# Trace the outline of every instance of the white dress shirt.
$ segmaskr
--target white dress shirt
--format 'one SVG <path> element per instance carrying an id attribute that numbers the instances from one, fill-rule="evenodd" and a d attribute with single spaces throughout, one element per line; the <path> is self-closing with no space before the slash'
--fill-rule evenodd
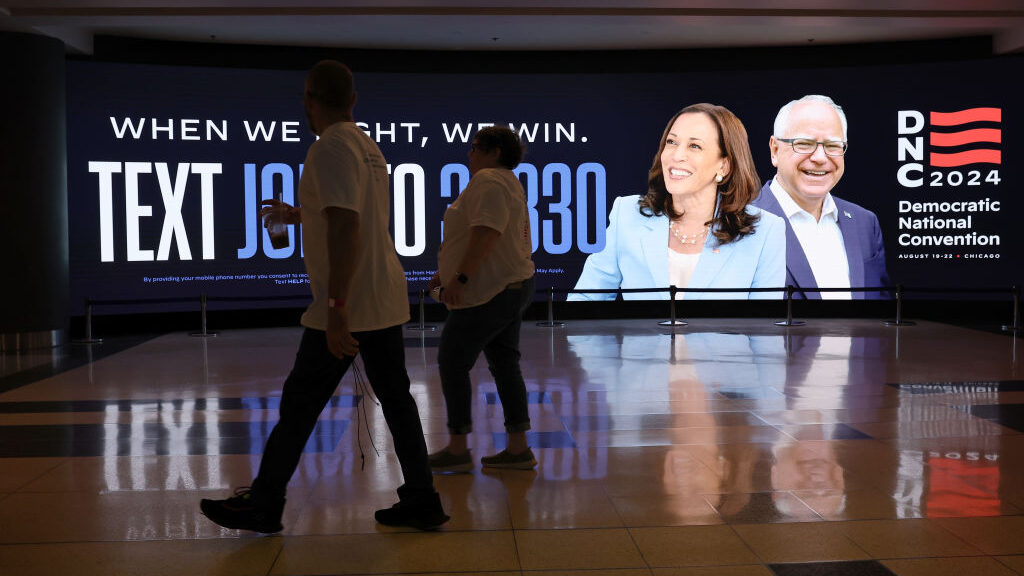
<path id="1" fill-rule="evenodd" d="M 808 261 L 818 287 L 823 288 L 850 288 L 849 265 L 842 236 L 838 223 L 838 211 L 834 200 L 830 193 L 826 195 L 819 220 L 799 206 L 781 186 L 775 177 L 770 184 L 770 188 L 790 223 Z M 821 292 L 821 299 L 851 299 L 851 292 Z"/>
<path id="2" fill-rule="evenodd" d="M 678 288 L 684 288 L 688 287 L 700 257 L 702 253 L 690 254 L 683 254 L 669 248 L 668 252 L 669 258 L 668 266 L 670 284 Z M 681 300 L 685 298 L 685 292 L 679 292 L 675 295 L 677 300 Z"/>

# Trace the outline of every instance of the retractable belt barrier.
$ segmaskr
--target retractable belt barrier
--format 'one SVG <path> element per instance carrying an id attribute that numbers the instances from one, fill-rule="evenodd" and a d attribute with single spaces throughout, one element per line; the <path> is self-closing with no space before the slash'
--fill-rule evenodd
<path id="1" fill-rule="evenodd" d="M 559 289 L 552 286 L 537 292 L 546 294 L 547 308 L 547 321 L 537 322 L 538 326 L 555 328 L 566 326 L 565 322 L 554 320 L 554 294 L 614 294 L 618 296 L 634 293 L 669 293 L 669 319 L 658 323 L 663 326 L 687 326 L 687 322 L 677 317 L 677 295 L 681 293 L 731 293 L 772 292 L 782 293 L 786 306 L 786 319 L 773 323 L 778 326 L 788 327 L 805 325 L 804 321 L 793 319 L 793 296 L 796 289 L 791 284 L 784 287 L 755 288 L 680 288 L 675 286 L 644 288 L 594 289 Z M 1009 291 L 1012 298 L 1012 314 L 1010 322 L 1002 326 L 1002 330 L 1015 333 L 1021 330 L 1020 313 L 1020 290 L 1018 286 L 1007 288 L 919 287 L 897 286 L 851 288 L 801 288 L 800 292 L 886 292 L 894 295 L 891 299 L 896 303 L 896 318 L 882 322 L 888 326 L 911 326 L 916 323 L 903 319 L 903 301 L 906 293 L 931 294 L 1004 294 Z M 195 302 L 197 297 L 104 300 L 87 298 L 85 302 L 85 338 L 72 340 L 73 344 L 99 344 L 104 340 L 94 337 L 92 322 L 95 306 L 118 305 L 165 304 Z M 198 337 L 212 337 L 218 334 L 208 330 L 207 317 L 207 301 L 233 302 L 250 301 L 270 302 L 277 301 L 309 300 L 309 295 L 296 296 L 238 297 L 223 296 L 209 297 L 203 294 L 198 297 L 200 308 L 200 330 L 189 334 Z M 425 290 L 408 293 L 417 298 L 418 320 L 416 324 L 408 326 L 410 330 L 435 331 L 437 326 L 425 324 Z"/>

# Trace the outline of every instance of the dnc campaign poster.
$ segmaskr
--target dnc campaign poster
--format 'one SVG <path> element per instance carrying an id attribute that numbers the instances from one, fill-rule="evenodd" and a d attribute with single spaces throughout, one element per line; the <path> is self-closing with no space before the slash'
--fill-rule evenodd
<path id="1" fill-rule="evenodd" d="M 469 180 L 467 152 L 478 127 L 504 123 L 519 133 L 528 150 L 517 171 L 527 194 L 538 289 L 572 289 L 588 256 L 604 248 L 608 214 L 615 197 L 646 192 L 647 175 L 669 117 L 690 103 L 709 102 L 727 107 L 744 123 L 761 180 L 773 178 L 768 143 L 778 107 L 805 94 L 827 94 L 844 108 L 850 124 L 844 175 L 832 193 L 876 213 L 881 225 L 891 282 L 920 287 L 1009 287 L 1022 282 L 1021 241 L 1015 231 L 1024 170 L 1022 58 L 912 65 L 682 74 L 432 74 L 356 73 L 356 122 L 380 146 L 389 163 L 392 189 L 392 233 L 412 291 L 422 288 L 435 269 L 444 211 Z M 302 112 L 304 72 L 68 62 L 68 177 L 73 305 L 79 314 L 85 299 L 124 300 L 199 296 L 275 298 L 308 294 L 301 251 L 301 226 L 292 227 L 289 247 L 275 250 L 257 217 L 259 200 L 275 197 L 294 203 L 306 149 L 314 140 Z M 255 303 L 241 300 L 228 306 L 249 307 Z"/>

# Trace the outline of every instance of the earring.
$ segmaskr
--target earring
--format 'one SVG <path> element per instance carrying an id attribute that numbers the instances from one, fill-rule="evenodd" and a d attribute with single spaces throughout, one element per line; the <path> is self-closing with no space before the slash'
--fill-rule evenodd
<path id="1" fill-rule="evenodd" d="M 721 174 L 717 174 L 715 180 L 716 183 L 720 183 L 722 182 L 724 178 Z"/>

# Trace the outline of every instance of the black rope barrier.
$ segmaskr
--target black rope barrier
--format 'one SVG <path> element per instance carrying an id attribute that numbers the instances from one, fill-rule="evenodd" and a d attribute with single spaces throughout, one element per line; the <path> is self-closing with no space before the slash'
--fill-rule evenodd
<path id="1" fill-rule="evenodd" d="M 94 306 L 120 306 L 164 304 L 194 303 L 197 297 L 184 297 L 139 298 L 129 299 L 85 299 L 85 339 L 72 340 L 72 344 L 95 344 L 102 343 L 103 339 L 94 337 L 92 323 Z M 216 296 L 210 297 L 203 294 L 198 297 L 200 304 L 200 331 L 189 334 L 196 337 L 214 337 L 217 333 L 208 331 L 207 314 L 207 301 L 233 302 L 242 301 L 254 301 L 312 300 L 309 294 L 290 296 Z"/>
<path id="2" fill-rule="evenodd" d="M 779 293 L 786 304 L 786 320 L 774 322 L 779 326 L 801 326 L 806 322 L 794 320 L 792 310 L 793 296 L 797 289 L 790 285 L 783 287 L 711 288 L 680 288 L 675 286 L 642 288 L 580 289 L 562 289 L 551 286 L 546 289 L 537 289 L 537 294 L 546 293 L 547 307 L 547 322 L 537 322 L 537 326 L 552 327 L 563 327 L 566 323 L 554 320 L 554 294 L 614 294 L 618 297 L 625 294 L 669 292 L 669 320 L 658 322 L 664 326 L 686 326 L 687 322 L 676 317 L 677 294 L 682 293 Z M 941 287 L 897 286 L 819 288 L 800 288 L 799 292 L 873 292 L 895 294 L 896 316 L 894 320 L 888 320 L 883 323 L 890 326 L 909 326 L 915 323 L 903 319 L 903 302 L 905 293 L 934 294 L 1006 294 L 1007 288 Z M 133 299 L 85 299 L 85 338 L 71 341 L 77 344 L 89 344 L 102 343 L 102 339 L 94 337 L 92 326 L 94 306 L 190 303 L 197 299 L 192 297 L 137 298 Z M 311 300 L 311 295 L 255 296 L 207 296 L 202 293 L 199 297 L 201 316 L 201 330 L 191 335 L 202 337 L 215 336 L 217 332 L 209 332 L 207 322 L 207 305 L 208 301 L 227 302 L 258 301 L 267 302 L 280 301 Z M 1020 321 L 1020 288 L 1014 285 L 1010 288 L 1013 304 L 1011 323 L 1001 326 L 1004 331 L 1018 332 L 1022 329 Z M 435 331 L 437 326 L 425 325 L 425 291 L 421 289 L 417 292 L 408 292 L 409 297 L 416 297 L 419 317 L 418 324 L 408 328 L 412 330 Z"/>
<path id="3" fill-rule="evenodd" d="M 677 320 L 675 310 L 676 294 L 689 292 L 700 293 L 731 293 L 774 292 L 783 294 L 787 310 L 785 320 L 774 322 L 778 326 L 800 326 L 807 323 L 793 319 L 792 309 L 793 295 L 797 290 L 794 286 L 781 287 L 717 288 L 682 288 L 670 286 L 658 288 L 565 289 L 549 288 L 548 310 L 549 320 L 553 322 L 553 299 L 552 295 L 556 292 L 564 294 L 616 294 L 670 292 L 670 320 L 659 322 L 659 325 L 686 325 L 685 321 Z M 925 294 L 1006 294 L 1007 288 L 943 287 L 910 287 L 898 285 L 894 286 L 815 288 L 800 288 L 800 292 L 872 292 L 892 294 L 891 298 L 896 304 L 896 319 L 883 322 L 887 326 L 911 326 L 916 324 L 903 318 L 903 308 L 904 294 L 910 292 Z M 1013 300 L 1013 312 L 1011 323 L 1002 327 L 1004 331 L 1022 331 L 1020 320 L 1020 287 L 1014 286 L 1010 289 Z"/>

